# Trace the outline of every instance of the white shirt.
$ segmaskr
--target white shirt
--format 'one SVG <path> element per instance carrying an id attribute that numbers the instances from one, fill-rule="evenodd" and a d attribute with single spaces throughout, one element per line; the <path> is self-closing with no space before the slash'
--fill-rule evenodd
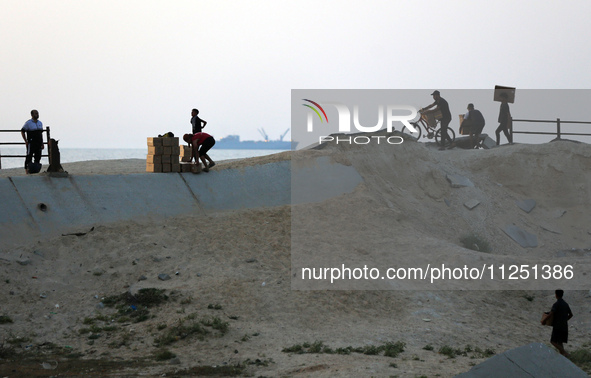
<path id="1" fill-rule="evenodd" d="M 39 120 L 36 121 L 36 122 L 31 119 L 24 124 L 24 125 L 21 130 L 24 131 L 30 131 L 43 130 L 43 125 L 41 121 Z"/>

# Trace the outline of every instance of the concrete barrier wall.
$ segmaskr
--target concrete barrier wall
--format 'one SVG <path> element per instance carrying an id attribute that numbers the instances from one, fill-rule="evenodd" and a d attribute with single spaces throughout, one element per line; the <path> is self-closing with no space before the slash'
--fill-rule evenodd
<path id="1" fill-rule="evenodd" d="M 83 231 L 92 226 L 120 221 L 136 220 L 141 221 L 162 219 L 171 216 L 219 210 L 233 210 L 266 206 L 284 205 L 290 203 L 290 169 L 289 160 L 259 166 L 213 171 L 196 175 L 188 173 L 109 175 L 70 176 L 66 178 L 54 178 L 47 176 L 21 176 L 0 179 L 0 246 L 16 244 L 45 235 L 55 235 L 68 232 Z"/>
<path id="2" fill-rule="evenodd" d="M 185 173 L 70 176 L 64 179 L 46 176 L 25 176 L 0 178 L 0 246 L 7 246 L 33 240 L 43 235 L 56 235 L 70 232 L 85 231 L 92 226 L 120 221 L 153 221 L 176 215 L 207 213 L 217 211 L 279 206 L 291 204 L 291 161 L 282 161 L 262 165 L 248 166 L 237 169 L 221 169 L 199 174 Z M 327 185 L 338 189 L 330 191 L 329 197 L 352 191 L 361 180 L 354 168 L 332 163 L 324 157 L 311 161 L 314 175 L 307 171 L 294 174 L 308 191 L 317 195 L 309 195 L 296 202 L 320 202 L 327 198 Z"/>
<path id="3" fill-rule="evenodd" d="M 263 165 L 249 166 L 239 169 L 230 169 L 218 171 L 214 170 L 207 173 L 205 179 L 203 175 L 183 174 L 184 179 L 190 189 L 195 195 L 202 209 L 207 210 L 228 210 L 286 205 L 291 202 L 291 161 L 276 162 Z"/>

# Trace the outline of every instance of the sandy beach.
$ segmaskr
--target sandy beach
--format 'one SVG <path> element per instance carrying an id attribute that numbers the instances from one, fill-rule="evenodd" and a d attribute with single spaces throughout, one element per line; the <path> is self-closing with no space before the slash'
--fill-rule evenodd
<path id="1" fill-rule="evenodd" d="M 549 344 L 550 328 L 539 325 L 540 316 L 555 302 L 552 290 L 446 290 L 292 290 L 292 205 L 256 209 L 210 212 L 205 216 L 174 216 L 160 222 L 130 221 L 97 225 L 74 234 L 38 239 L 9 248 L 0 242 L 0 314 L 11 320 L 0 325 L 0 376 L 16 376 L 75 373 L 92 376 L 194 376 L 209 373 L 221 375 L 347 377 L 355 376 L 450 377 L 466 371 L 493 355 L 534 341 Z M 444 253 L 482 253 L 464 248 L 458 240 L 466 229 L 476 230 L 491 243 L 491 255 L 516 255 L 533 259 L 555 257 L 559 251 L 574 251 L 563 259 L 588 263 L 590 257 L 591 149 L 589 145 L 564 141 L 540 145 L 516 145 L 487 150 L 454 150 L 441 153 L 420 143 L 409 144 L 402 154 L 383 149 L 369 153 L 348 147 L 334 147 L 221 163 L 215 169 L 236 169 L 273 162 L 327 156 L 341 164 L 355 167 L 364 180 L 352 193 L 324 202 L 295 209 L 321 220 L 322 215 L 346 218 L 354 205 L 361 203 L 366 210 L 354 209 L 358 222 L 343 230 L 344 244 L 354 244 L 357 233 L 366 232 L 362 223 L 376 217 L 389 220 L 388 229 L 402 230 L 395 239 L 383 230 L 374 231 L 375 243 L 399 243 L 415 254 L 436 243 Z M 565 298 L 576 316 L 571 320 L 568 350 L 589 348 L 591 333 L 591 289 L 574 291 L 565 286 Z M 136 159 L 71 163 L 62 165 L 71 176 L 145 173 L 145 161 Z M 441 171 L 452 170 L 468 175 L 480 192 L 469 192 L 470 196 L 480 195 L 479 215 L 462 207 L 464 193 L 452 188 Z M 510 220 L 538 234 L 538 248 L 521 248 L 498 228 Z M 514 206 L 515 198 L 535 198 L 538 204 L 531 217 Z M 396 356 L 384 356 L 384 346 L 404 345 Z M 0 177 L 23 176 L 23 169 L 0 170 Z M 551 223 L 560 233 L 542 231 L 541 224 Z M 137 299 L 150 290 L 151 295 L 145 303 Z M 553 215 L 557 209 L 565 212 L 558 219 Z"/>
<path id="2" fill-rule="evenodd" d="M 127 174 L 146 173 L 146 161 L 143 159 L 115 159 L 111 160 L 106 160 L 86 161 L 62 164 L 63 169 L 70 174 L 77 175 L 94 175 L 98 174 L 102 175 Z M 229 169 L 255 165 L 288 159 L 290 152 L 286 152 L 277 154 L 245 159 L 220 160 L 217 169 Z M 0 169 L 0 177 L 5 177 L 26 176 L 25 170 L 21 168 L 11 168 L 9 169 Z M 44 175 L 47 167 L 44 167 L 41 175 Z"/>

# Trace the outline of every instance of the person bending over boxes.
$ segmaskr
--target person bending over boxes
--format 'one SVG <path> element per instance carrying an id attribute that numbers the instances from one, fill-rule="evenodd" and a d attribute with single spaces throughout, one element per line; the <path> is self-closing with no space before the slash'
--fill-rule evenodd
<path id="1" fill-rule="evenodd" d="M 203 132 L 199 132 L 192 135 L 190 134 L 184 134 L 183 139 L 192 149 L 192 154 L 191 161 L 195 159 L 196 164 L 199 164 L 199 158 L 203 162 L 204 168 L 202 169 L 206 172 L 215 165 L 215 162 L 209 157 L 207 153 L 215 144 L 215 139 L 210 135 Z"/>

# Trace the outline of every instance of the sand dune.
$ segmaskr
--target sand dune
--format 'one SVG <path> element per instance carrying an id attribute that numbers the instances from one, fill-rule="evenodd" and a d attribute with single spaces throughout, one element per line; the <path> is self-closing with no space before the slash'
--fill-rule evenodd
<path id="1" fill-rule="evenodd" d="M 445 345 L 464 349 L 466 345 L 499 352 L 535 341 L 548 342 L 551 329 L 539 325 L 540 314 L 553 303 L 553 292 L 546 290 L 470 290 L 469 285 L 454 291 L 422 290 L 326 290 L 300 291 L 291 289 L 292 269 L 310 258 L 354 259 L 346 261 L 388 261 L 388 251 L 404 251 L 417 254 L 435 246 L 447 256 L 480 253 L 463 248 L 458 240 L 465 232 L 476 232 L 491 243 L 491 256 L 515 255 L 533 259 L 549 258 L 588 263 L 590 246 L 591 148 L 585 144 L 558 142 L 543 145 L 512 145 L 485 151 L 437 151 L 421 143 L 406 143 L 399 149 L 376 148 L 369 151 L 356 147 L 341 146 L 221 164 L 218 169 L 236 169 L 248 165 L 290 159 L 295 163 L 322 156 L 355 168 L 364 180 L 353 192 L 316 204 L 213 213 L 205 217 L 182 216 L 156 223 L 132 222 L 98 225 L 86 234 L 54 237 L 9 248 L 0 245 L 0 315 L 10 316 L 14 323 L 0 324 L 0 346 L 20 336 L 25 341 L 14 344 L 21 357 L 49 342 L 83 353 L 82 360 L 100 357 L 129 361 L 127 374 L 167 375 L 199 365 L 226 366 L 260 359 L 261 365 L 246 365 L 247 373 L 266 376 L 452 376 L 485 359 L 472 353 L 452 359 L 436 352 Z M 113 323 L 117 330 L 80 333 L 96 316 L 113 314 L 116 310 L 99 305 L 103 298 L 125 292 L 136 293 L 143 288 L 163 288 L 170 299 L 149 311 L 153 317 L 137 324 L 131 320 Z M 191 335 L 165 347 L 179 358 L 178 364 L 138 365 L 131 362 L 160 350 L 153 342 L 191 314 L 200 317 L 216 316 L 230 324 L 227 334 L 212 333 L 203 340 Z M 396 358 L 355 353 L 348 355 L 282 353 L 282 348 L 320 340 L 332 348 L 359 347 L 401 341 L 406 343 L 405 351 Z M 563 289 L 574 313 L 568 350 L 583 346 L 591 336 L 589 291 Z M 77 162 L 63 167 L 72 174 L 140 173 L 144 170 L 143 161 Z M 500 229 L 505 223 L 514 223 L 538 235 L 539 247 L 521 248 Z M 291 248 L 295 231 L 301 243 L 302 230 L 314 247 L 313 254 L 296 257 L 292 265 Z M 476 186 L 457 190 L 448 183 L 446 173 L 467 176 Z M 517 207 L 514 201 L 532 198 L 538 203 L 529 215 Z M 319 235 L 309 230 L 333 230 L 332 243 L 318 244 Z M 482 202 L 473 211 L 468 210 L 463 204 L 472 198 Z M 335 245 L 343 246 L 343 255 L 331 256 Z M 375 242 L 359 246 L 359 235 Z M 172 278 L 164 281 L 157 279 L 163 272 Z M 308 228 L 301 229 L 301 219 L 309 221 Z M 7 365 L 0 360 L 0 373 Z M 103 329 L 106 322 L 95 320 Z"/>

